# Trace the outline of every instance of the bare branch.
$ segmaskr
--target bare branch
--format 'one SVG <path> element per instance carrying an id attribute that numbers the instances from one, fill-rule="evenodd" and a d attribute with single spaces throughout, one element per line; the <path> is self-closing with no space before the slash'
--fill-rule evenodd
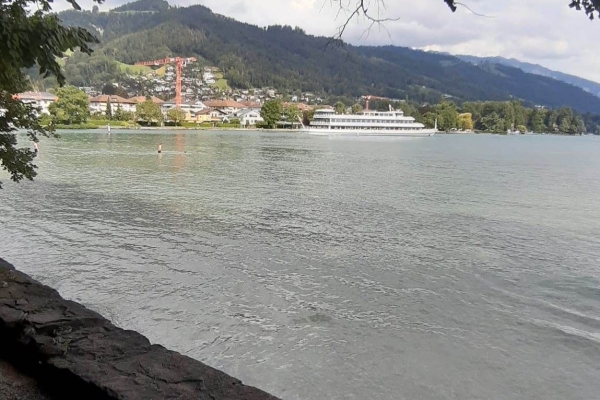
<path id="1" fill-rule="evenodd" d="M 338 29 L 338 33 L 334 36 L 334 40 L 341 40 L 349 23 L 356 17 L 362 16 L 371 22 L 371 24 L 367 31 L 371 29 L 375 25 L 379 25 L 385 22 L 399 21 L 400 17 L 394 18 L 381 18 L 381 10 L 386 8 L 384 0 L 374 0 L 375 2 L 376 13 L 374 14 L 370 12 L 371 0 L 330 0 L 332 4 L 338 4 L 338 18 L 342 11 L 349 15 Z"/>
<path id="2" fill-rule="evenodd" d="M 382 26 L 383 23 L 388 22 L 398 21 L 401 17 L 383 17 L 381 12 L 387 8 L 384 0 L 329 0 L 331 4 L 338 6 L 337 20 L 343 12 L 347 16 L 338 29 L 337 34 L 333 36 L 331 42 L 340 42 L 350 22 L 355 18 L 363 17 L 370 22 L 370 25 L 365 31 L 361 37 L 368 37 L 370 31 L 375 25 Z M 596 12 L 600 18 L 600 0 L 570 0 L 569 7 L 574 8 L 579 11 L 583 10 L 589 18 L 593 20 Z M 465 3 L 455 0 L 441 0 L 449 7 L 452 12 L 456 12 L 459 6 L 463 7 L 476 16 L 488 18 L 492 17 L 474 11 Z M 373 7 L 375 11 L 370 11 Z"/>

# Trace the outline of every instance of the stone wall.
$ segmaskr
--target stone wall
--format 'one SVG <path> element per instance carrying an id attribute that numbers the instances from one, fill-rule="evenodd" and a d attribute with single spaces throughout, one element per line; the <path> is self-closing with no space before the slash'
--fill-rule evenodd
<path id="1" fill-rule="evenodd" d="M 75 302 L 64 300 L 55 290 L 43 285 L 17 270 L 10 264 L 0 258 L 0 357 L 35 379 L 40 386 L 53 397 L 59 399 L 115 399 L 126 400 L 199 399 L 222 400 L 227 399 L 272 400 L 277 398 L 256 388 L 244 385 L 237 379 L 195 360 L 157 345 L 151 345 L 148 339 L 139 333 L 118 328 L 100 315 Z"/>

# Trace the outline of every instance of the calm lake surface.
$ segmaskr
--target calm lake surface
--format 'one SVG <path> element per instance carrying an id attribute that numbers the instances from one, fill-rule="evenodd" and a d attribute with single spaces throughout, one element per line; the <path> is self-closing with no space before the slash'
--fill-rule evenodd
<path id="1" fill-rule="evenodd" d="M 445 135 L 420 139 L 332 139 L 282 133 L 238 132 L 129 133 L 114 131 L 109 138 L 105 132 L 65 132 L 60 141 L 43 140 L 38 158 L 39 175 L 35 183 L 12 184 L 2 175 L 6 188 L 0 191 L 0 255 L 68 298 L 79 301 L 127 329 L 137 330 L 156 342 L 200 360 L 285 399 L 600 399 L 600 137 Z M 164 154 L 155 152 L 161 142 Z"/>

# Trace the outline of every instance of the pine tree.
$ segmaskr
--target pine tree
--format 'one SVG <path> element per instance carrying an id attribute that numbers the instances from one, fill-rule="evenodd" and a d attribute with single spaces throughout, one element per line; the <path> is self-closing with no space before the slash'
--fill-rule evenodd
<path id="1" fill-rule="evenodd" d="M 114 115 L 114 119 L 118 121 L 124 121 L 124 115 L 121 104 L 119 102 L 118 104 Z"/>
<path id="2" fill-rule="evenodd" d="M 112 110 L 112 106 L 110 98 L 110 96 L 109 95 L 107 102 L 105 115 L 108 120 L 112 120 L 113 118 Z"/>

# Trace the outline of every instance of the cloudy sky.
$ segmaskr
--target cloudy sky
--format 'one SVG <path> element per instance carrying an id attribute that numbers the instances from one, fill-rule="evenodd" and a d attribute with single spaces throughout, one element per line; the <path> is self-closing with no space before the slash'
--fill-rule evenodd
<path id="1" fill-rule="evenodd" d="M 354 19 L 344 34 L 344 39 L 353 44 L 376 45 L 395 45 L 460 54 L 512 57 L 583 77 L 600 82 L 600 59 L 596 45 L 600 36 L 600 20 L 589 21 L 583 13 L 568 8 L 569 0 L 461 0 L 475 12 L 486 17 L 476 16 L 463 6 L 453 15 L 442 0 L 383 0 L 386 8 L 380 10 L 380 16 L 399 20 L 386 22 L 383 27 L 373 27 L 366 36 L 365 31 L 369 24 L 363 19 Z M 281 24 L 301 27 L 309 34 L 330 36 L 336 33 L 341 23 L 346 20 L 347 14 L 338 12 L 340 0 L 168 0 L 172 4 L 183 6 L 201 3 L 216 12 L 246 22 L 262 26 Z M 126 2 L 122 0 L 108 0 L 101 9 L 107 9 Z M 382 0 L 364 0 L 371 3 L 370 9 L 374 16 L 377 12 L 376 4 Z M 91 8 L 91 0 L 82 0 L 83 8 Z M 345 4 L 355 4 L 357 0 L 341 0 Z"/>

